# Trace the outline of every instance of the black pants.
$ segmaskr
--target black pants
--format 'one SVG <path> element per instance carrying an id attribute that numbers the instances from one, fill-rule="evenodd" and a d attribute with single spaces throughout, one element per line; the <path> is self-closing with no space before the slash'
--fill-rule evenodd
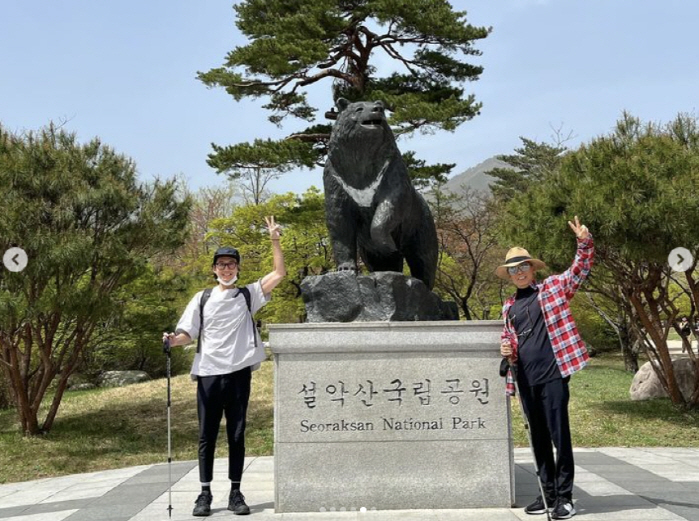
<path id="1" fill-rule="evenodd" d="M 574 462 L 568 411 L 569 394 L 568 377 L 529 387 L 520 387 L 522 403 L 529 422 L 533 448 L 546 498 L 553 499 L 559 496 L 571 500 L 574 476 Z M 557 449 L 555 461 L 552 445 Z"/>
<path id="2" fill-rule="evenodd" d="M 229 450 L 229 477 L 232 482 L 239 485 L 242 477 L 245 453 L 244 437 L 246 424 L 246 416 L 250 393 L 251 381 L 251 368 L 248 367 L 233 373 L 222 375 L 198 377 L 197 394 L 199 426 L 199 468 L 200 482 L 207 483 L 212 481 L 215 450 L 222 417 L 225 411 L 226 427 Z"/>

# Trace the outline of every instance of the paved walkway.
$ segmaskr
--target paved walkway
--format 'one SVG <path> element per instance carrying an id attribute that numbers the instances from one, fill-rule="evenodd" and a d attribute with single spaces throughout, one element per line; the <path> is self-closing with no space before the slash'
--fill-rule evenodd
<path id="1" fill-rule="evenodd" d="M 667 342 L 669 354 L 673 357 L 687 357 L 688 355 L 687 353 L 682 351 L 683 343 L 681 340 L 668 340 Z M 696 352 L 699 347 L 696 340 L 692 340 L 691 345 L 695 352 Z"/>
<path id="2" fill-rule="evenodd" d="M 578 520 L 623 521 L 699 520 L 699 449 L 681 448 L 618 448 L 580 449 L 576 450 L 576 485 L 574 493 Z M 168 519 L 168 465 L 162 464 L 0 485 L 0 520 L 27 521 L 154 521 Z M 251 508 L 254 520 L 288 520 L 329 521 L 333 520 L 400 521 L 490 521 L 545 520 L 545 516 L 527 516 L 522 509 L 538 492 L 529 449 L 515 449 L 515 473 L 517 508 L 505 509 L 398 511 L 358 511 L 362 505 L 351 505 L 356 511 L 330 511 L 330 506 L 325 513 L 274 514 L 274 465 L 272 457 L 248 458 L 243 481 L 243 491 Z M 194 501 L 199 491 L 196 461 L 172 463 L 172 520 L 190 520 Z M 226 509 L 229 488 L 225 458 L 216 461 L 215 478 L 212 487 L 214 498 L 212 518 L 238 518 Z"/>

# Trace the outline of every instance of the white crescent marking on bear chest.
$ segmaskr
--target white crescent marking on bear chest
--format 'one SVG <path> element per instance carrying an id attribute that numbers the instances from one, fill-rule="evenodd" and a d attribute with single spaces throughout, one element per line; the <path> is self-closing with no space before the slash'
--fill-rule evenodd
<path id="1" fill-rule="evenodd" d="M 391 160 L 387 160 L 374 181 L 368 186 L 362 189 L 355 188 L 349 185 L 340 177 L 336 174 L 332 174 L 352 200 L 360 206 L 367 208 L 371 206 L 375 194 L 378 187 L 381 182 L 384 175 L 387 170 Z"/>

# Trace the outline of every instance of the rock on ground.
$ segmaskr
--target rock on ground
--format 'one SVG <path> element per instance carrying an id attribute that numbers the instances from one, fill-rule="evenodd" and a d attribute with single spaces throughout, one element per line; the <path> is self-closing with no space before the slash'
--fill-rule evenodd
<path id="1" fill-rule="evenodd" d="M 647 400 L 654 398 L 667 397 L 667 394 L 663 388 L 650 362 L 646 362 L 639 370 L 634 377 L 630 389 L 630 396 L 632 400 L 637 401 Z M 680 391 L 686 400 L 690 397 L 693 391 L 696 379 L 694 371 L 694 366 L 692 362 L 689 358 L 676 358 L 672 360 L 674 372 L 679 385 Z"/>
<path id="2" fill-rule="evenodd" d="M 100 387 L 121 387 L 150 380 L 150 376 L 145 371 L 106 371 L 100 376 L 99 381 Z"/>

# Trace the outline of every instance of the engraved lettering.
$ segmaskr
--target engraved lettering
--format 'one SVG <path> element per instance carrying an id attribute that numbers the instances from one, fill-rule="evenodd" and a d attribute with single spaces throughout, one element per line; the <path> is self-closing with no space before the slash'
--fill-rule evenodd
<path id="1" fill-rule="evenodd" d="M 486 427 L 485 420 L 480 417 L 473 419 L 464 418 L 458 417 L 452 417 L 452 429 L 485 429 Z"/>
<path id="2" fill-rule="evenodd" d="M 420 420 L 412 418 L 409 418 L 401 420 L 393 417 L 388 418 L 382 417 L 383 423 L 383 430 L 391 430 L 395 431 L 408 430 L 443 430 L 443 418 L 439 418 L 438 420 Z"/>
<path id="3" fill-rule="evenodd" d="M 305 433 L 310 432 L 314 433 L 319 432 L 344 432 L 367 431 L 374 431 L 374 426 L 373 422 L 352 421 L 348 421 L 344 419 L 335 422 L 317 423 L 305 419 L 300 422 L 300 432 Z"/>

